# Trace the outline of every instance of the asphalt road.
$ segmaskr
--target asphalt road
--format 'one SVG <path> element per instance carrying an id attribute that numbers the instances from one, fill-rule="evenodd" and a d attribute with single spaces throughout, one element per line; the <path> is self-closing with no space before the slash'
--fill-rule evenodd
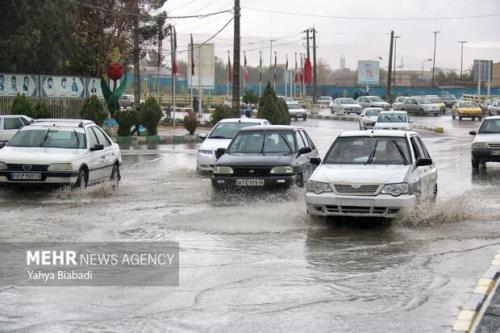
<path id="1" fill-rule="evenodd" d="M 478 122 L 452 121 L 450 116 L 413 119 L 418 122 L 444 124 L 445 134 L 421 133 L 439 171 L 439 197 L 435 207 L 422 207 L 420 218 L 384 224 L 363 220 L 317 222 L 309 218 L 305 211 L 303 190 L 295 190 L 288 194 L 252 196 L 222 200 L 213 197 L 209 178 L 195 173 L 196 146 L 143 146 L 124 151 L 123 182 L 117 194 L 107 184 L 92 187 L 82 192 L 60 191 L 15 192 L 0 189 L 0 241 L 103 241 L 174 240 L 180 243 L 180 286 L 174 287 L 0 287 L 0 331 L 41 332 L 91 331 L 96 332 L 198 332 L 202 331 L 225 332 L 446 332 L 450 330 L 462 304 L 500 246 L 499 210 L 500 194 L 500 165 L 489 164 L 477 174 L 471 172 L 469 152 L 471 138 L 467 131 L 477 128 Z M 295 122 L 305 127 L 323 155 L 339 131 L 358 128 L 355 122 L 308 120 Z"/>

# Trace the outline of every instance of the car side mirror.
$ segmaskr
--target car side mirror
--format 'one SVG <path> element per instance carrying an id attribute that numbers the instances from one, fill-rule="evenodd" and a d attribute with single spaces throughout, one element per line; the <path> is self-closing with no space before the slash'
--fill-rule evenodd
<path id="1" fill-rule="evenodd" d="M 198 137 L 203 140 L 205 140 L 207 137 L 207 135 L 205 134 L 199 134 Z"/>
<path id="2" fill-rule="evenodd" d="M 104 146 L 101 144 L 95 144 L 94 146 L 90 148 L 90 151 L 99 151 L 104 149 Z"/>
<path id="3" fill-rule="evenodd" d="M 321 158 L 317 157 L 312 157 L 314 158 L 310 158 L 310 160 L 309 160 L 312 165 L 316 165 L 317 166 L 321 164 Z"/>
<path id="4" fill-rule="evenodd" d="M 424 166 L 428 166 L 433 164 L 432 159 L 428 159 L 425 158 L 417 160 L 416 165 L 417 167 Z"/>
<path id="5" fill-rule="evenodd" d="M 216 158 L 217 160 L 226 153 L 226 149 L 224 148 L 218 148 L 215 153 Z"/>
<path id="6" fill-rule="evenodd" d="M 310 147 L 302 147 L 304 148 L 300 148 L 298 152 L 298 155 L 307 154 L 313 151 L 312 150 Z"/>
<path id="7" fill-rule="evenodd" d="M 477 132 L 475 131 L 470 131 L 469 134 L 473 136 L 477 135 Z"/>

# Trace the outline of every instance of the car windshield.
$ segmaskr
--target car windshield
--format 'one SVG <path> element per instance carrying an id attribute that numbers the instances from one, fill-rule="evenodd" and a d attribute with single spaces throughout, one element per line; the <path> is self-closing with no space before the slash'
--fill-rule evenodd
<path id="1" fill-rule="evenodd" d="M 240 129 L 251 126 L 259 125 L 257 123 L 247 122 L 220 122 L 209 135 L 209 138 L 218 139 L 232 139 Z"/>
<path id="2" fill-rule="evenodd" d="M 415 99 L 418 104 L 432 104 L 432 103 L 429 99 L 423 98 L 417 98 Z"/>
<path id="3" fill-rule="evenodd" d="M 355 104 L 355 101 L 351 98 L 344 98 L 340 100 L 342 104 Z"/>
<path id="4" fill-rule="evenodd" d="M 369 101 L 372 102 L 384 102 L 380 97 L 376 96 L 371 96 L 373 97 L 368 97 Z"/>
<path id="5" fill-rule="evenodd" d="M 291 109 L 302 109 L 302 106 L 299 104 L 288 104 L 288 108 Z"/>
<path id="6" fill-rule="evenodd" d="M 265 154 L 291 154 L 297 151 L 294 139 L 294 131 L 276 130 L 271 131 L 267 130 L 268 131 L 243 131 L 237 134 L 228 148 L 228 153 L 239 154 L 256 154 L 260 153 Z"/>
<path id="7" fill-rule="evenodd" d="M 363 137 L 339 137 L 335 142 L 327 154 L 324 163 L 327 164 L 399 164 L 408 165 L 411 161 L 408 144 L 406 138 L 396 137 Z"/>
<path id="8" fill-rule="evenodd" d="M 403 102 L 408 98 L 406 97 L 397 97 L 396 100 L 396 102 Z"/>
<path id="9" fill-rule="evenodd" d="M 471 101 L 462 101 L 464 102 L 460 102 L 458 106 L 461 108 L 470 108 L 477 107 L 477 104 Z"/>
<path id="10" fill-rule="evenodd" d="M 488 120 L 484 120 L 479 129 L 478 133 L 481 134 L 500 134 L 500 119 L 490 119 Z"/>
<path id="11" fill-rule="evenodd" d="M 322 96 L 317 100 L 328 100 L 328 102 L 331 98 L 328 96 Z"/>
<path id="12" fill-rule="evenodd" d="M 374 109 L 368 109 L 365 111 L 365 115 L 368 116 L 378 116 L 381 111 L 382 110 Z"/>
<path id="13" fill-rule="evenodd" d="M 377 121 L 378 122 L 407 122 L 407 115 L 404 113 L 400 113 L 390 112 L 392 113 L 387 113 L 379 114 Z"/>
<path id="14" fill-rule="evenodd" d="M 73 130 L 45 129 L 27 129 L 19 132 L 9 141 L 8 146 L 13 147 L 38 147 L 53 148 L 76 149 L 86 149 L 86 137 L 83 132 Z"/>

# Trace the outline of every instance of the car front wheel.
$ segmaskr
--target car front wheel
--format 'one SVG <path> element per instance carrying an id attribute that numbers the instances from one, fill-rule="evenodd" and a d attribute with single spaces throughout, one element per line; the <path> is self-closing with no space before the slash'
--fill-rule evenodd
<path id="1" fill-rule="evenodd" d="M 473 169 L 478 169 L 479 167 L 479 163 L 480 165 L 479 161 L 478 161 L 473 158 L 471 160 L 471 164 Z"/>
<path id="2" fill-rule="evenodd" d="M 113 189 L 116 190 L 118 189 L 120 180 L 121 180 L 120 169 L 118 164 L 115 164 L 112 169 L 112 174 L 111 172 L 110 180 L 112 184 Z"/>
<path id="3" fill-rule="evenodd" d="M 88 174 L 86 170 L 85 169 L 81 169 L 78 174 L 77 180 L 75 184 L 74 183 L 74 188 L 82 190 L 86 188 L 88 184 Z"/>

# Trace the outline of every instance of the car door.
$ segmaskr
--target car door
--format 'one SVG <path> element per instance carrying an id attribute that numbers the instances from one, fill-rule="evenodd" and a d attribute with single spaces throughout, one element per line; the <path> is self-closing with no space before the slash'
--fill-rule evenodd
<path id="1" fill-rule="evenodd" d="M 308 154 L 299 154 L 301 155 L 297 155 L 297 165 L 303 177 L 304 182 L 305 181 L 307 180 L 309 176 L 310 170 L 308 166 L 309 162 L 308 158 Z M 297 152 L 299 152 L 301 148 L 306 148 L 307 146 L 299 130 L 295 131 L 295 138 L 297 146 Z"/>
<path id="2" fill-rule="evenodd" d="M 24 126 L 24 122 L 18 117 L 4 117 L 2 120 L 2 125 L 0 133 L 0 141 L 9 141 L 19 130 L 21 128 Z"/>
<path id="3" fill-rule="evenodd" d="M 310 177 L 315 170 L 317 166 L 318 165 L 313 165 L 310 161 L 311 158 L 320 158 L 319 153 L 313 142 L 308 134 L 305 130 L 300 130 L 301 133 L 307 146 L 311 148 L 311 152 L 307 154 L 308 161 L 307 161 L 309 169 L 309 174 L 307 179 Z"/>
<path id="4" fill-rule="evenodd" d="M 88 183 L 94 183 L 100 181 L 102 177 L 103 172 L 102 171 L 105 161 L 102 157 L 102 151 L 98 150 L 94 151 L 90 150 L 89 153 L 88 169 L 89 167 Z M 99 143 L 96 135 L 92 129 L 89 126 L 86 130 L 87 134 L 88 147 L 90 149 Z"/>
<path id="5" fill-rule="evenodd" d="M 429 188 L 431 186 L 430 181 L 430 169 L 429 171 L 430 166 L 416 166 L 418 160 L 425 158 L 424 152 L 417 138 L 414 134 L 410 139 L 411 146 L 414 153 L 415 159 L 415 167 L 413 171 L 415 182 L 417 192 L 420 199 L 425 200 L 429 198 L 431 191 Z"/>
<path id="6" fill-rule="evenodd" d="M 429 194 L 428 192 L 428 198 L 432 198 L 434 194 L 434 189 L 437 183 L 437 178 L 438 178 L 436 165 L 435 167 L 434 162 L 433 164 L 425 167 L 427 169 L 424 169 L 425 173 L 425 177 L 427 178 Z M 425 159 L 432 159 L 422 139 L 418 136 L 416 136 L 417 139 L 420 146 Z"/>
<path id="7" fill-rule="evenodd" d="M 99 144 L 103 145 L 104 149 L 101 152 L 101 159 L 103 160 L 101 172 L 99 173 L 102 179 L 111 178 L 112 168 L 116 159 L 115 153 L 113 151 L 111 142 L 109 140 L 99 127 L 95 126 L 90 127 L 98 139 Z"/>

